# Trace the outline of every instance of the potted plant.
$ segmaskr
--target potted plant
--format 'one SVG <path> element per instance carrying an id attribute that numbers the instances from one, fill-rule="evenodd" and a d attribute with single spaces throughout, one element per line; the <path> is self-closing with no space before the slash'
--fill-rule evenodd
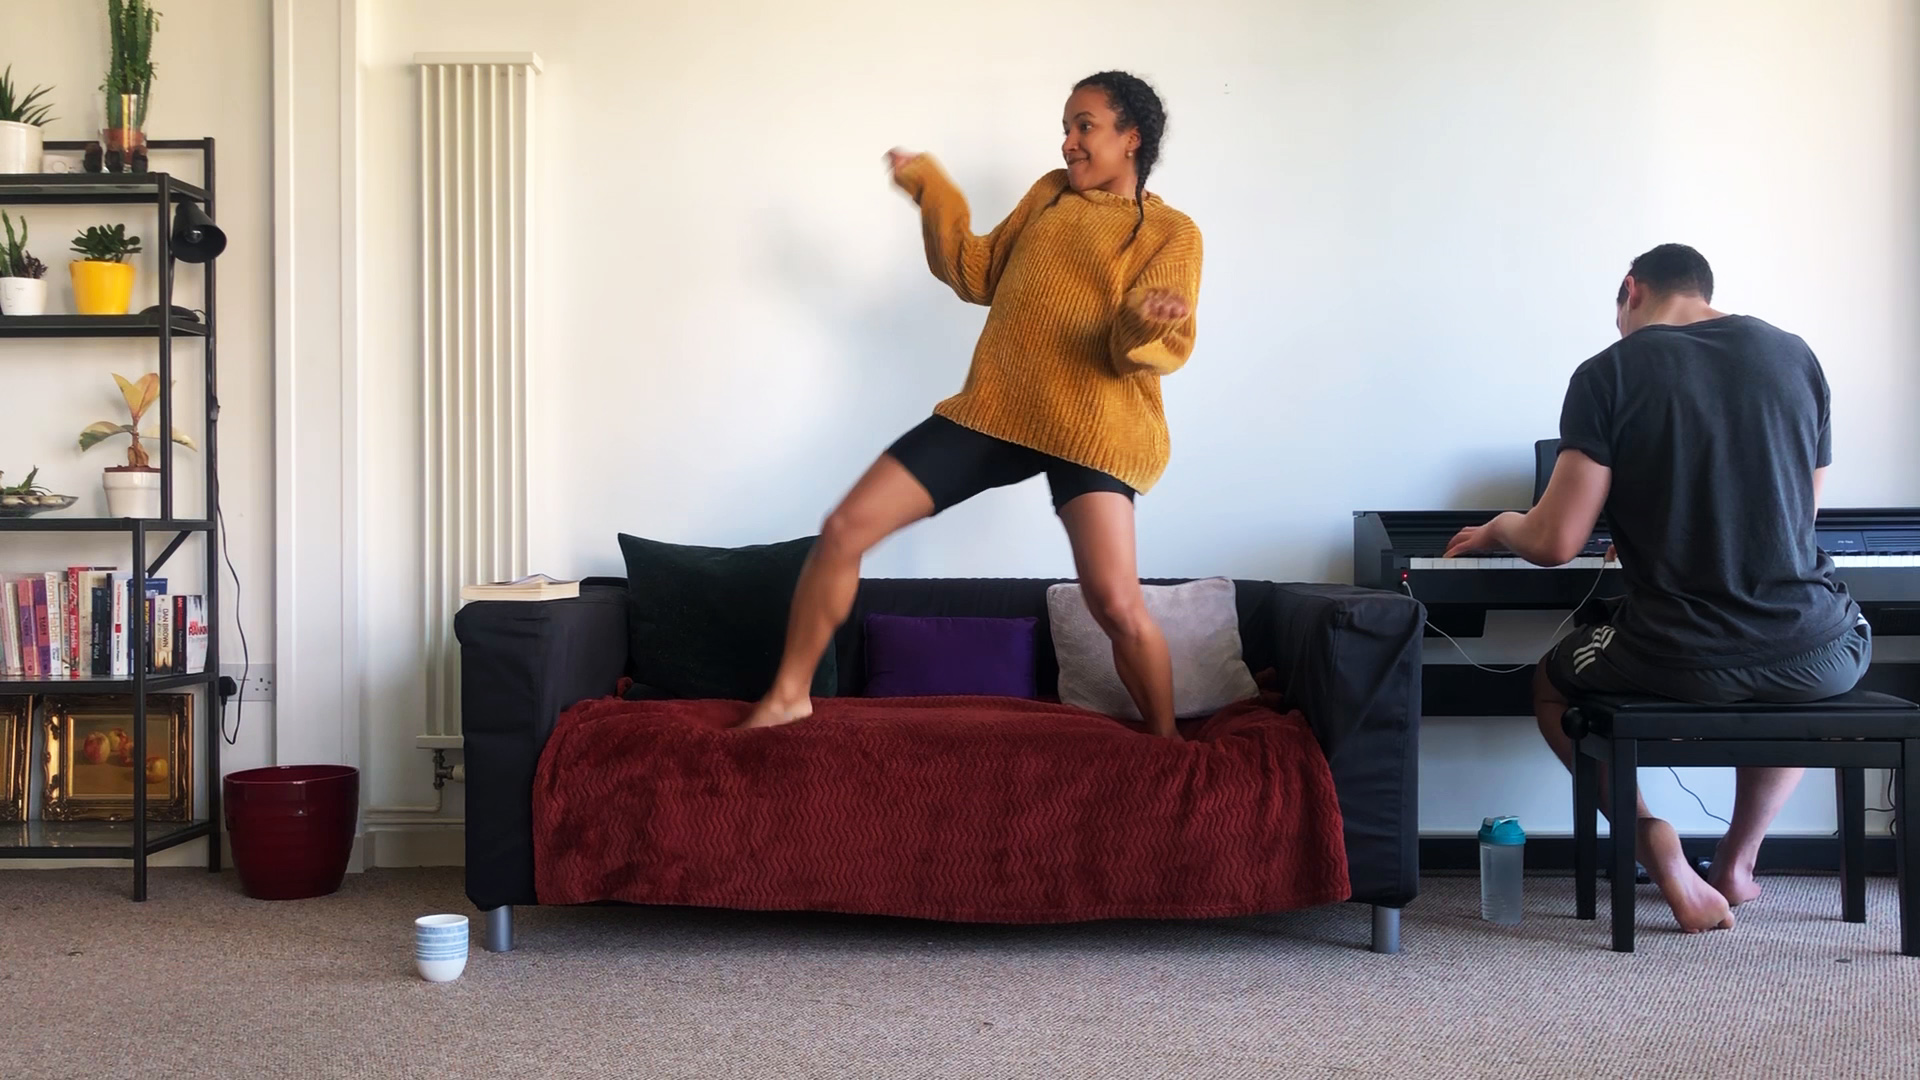
<path id="1" fill-rule="evenodd" d="M 49 87 L 37 87 L 23 93 L 15 89 L 10 66 L 0 76 L 0 174 L 19 173 L 38 173 L 42 167 L 43 134 L 42 127 L 52 119 L 49 115 L 50 105 L 41 103 L 40 99 L 50 92 Z"/>
<path id="2" fill-rule="evenodd" d="M 154 71 L 150 56 L 159 16 L 145 0 L 108 0 L 110 59 L 102 87 L 105 98 L 106 124 L 101 137 L 106 172 L 146 172 L 147 162 L 145 125 Z"/>
<path id="3" fill-rule="evenodd" d="M 46 293 L 45 264 L 25 249 L 28 237 L 27 224 L 23 216 L 17 238 L 11 218 L 4 210 L 0 210 L 0 224 L 4 224 L 5 240 L 0 249 L 0 314 L 26 316 L 44 314 Z"/>
<path id="4" fill-rule="evenodd" d="M 130 414 L 130 422 L 124 425 L 102 420 L 91 425 L 79 435 L 79 447 L 83 452 L 102 441 L 124 433 L 131 439 L 126 466 L 109 466 L 102 471 L 110 517 L 156 518 L 160 516 L 160 470 L 151 465 L 138 427 L 142 418 L 159 396 L 159 375 L 150 372 L 134 383 L 116 374 L 115 378 Z M 175 429 L 172 433 L 172 441 L 192 449 L 196 448 L 192 439 Z"/>
<path id="5" fill-rule="evenodd" d="M 55 494 L 36 482 L 39 467 L 35 466 L 27 475 L 25 481 L 16 485 L 4 484 L 4 473 L 0 473 L 0 518 L 14 518 L 30 516 L 45 510 L 65 509 L 77 501 L 73 496 Z"/>
<path id="6" fill-rule="evenodd" d="M 84 257 L 69 263 L 77 313 L 84 315 L 124 315 L 129 311 L 135 274 L 135 266 L 125 261 L 128 255 L 142 252 L 140 236 L 127 236 L 123 223 L 110 226 L 91 226 L 74 238 L 71 249 Z"/>

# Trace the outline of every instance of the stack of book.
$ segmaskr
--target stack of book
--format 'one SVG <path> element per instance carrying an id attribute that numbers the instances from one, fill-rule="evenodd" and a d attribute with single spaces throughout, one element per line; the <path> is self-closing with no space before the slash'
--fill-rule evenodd
<path id="1" fill-rule="evenodd" d="M 572 579 L 555 579 L 543 574 L 534 574 L 511 580 L 462 586 L 460 595 L 463 601 L 540 601 L 578 597 L 580 582 Z"/>
<path id="2" fill-rule="evenodd" d="M 112 567 L 75 567 L 39 574 L 0 574 L 0 677 L 20 679 L 131 679 L 135 664 L 143 664 L 149 674 L 192 674 L 205 672 L 208 634 L 204 595 L 168 593 L 166 578 L 147 578 L 145 597 L 132 596 L 132 575 Z M 142 614 L 143 634 L 133 640 L 133 614 Z"/>

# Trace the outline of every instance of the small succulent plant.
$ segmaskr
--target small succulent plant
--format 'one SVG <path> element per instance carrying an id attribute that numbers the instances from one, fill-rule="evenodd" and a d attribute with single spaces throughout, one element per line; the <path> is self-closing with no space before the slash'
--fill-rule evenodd
<path id="1" fill-rule="evenodd" d="M 72 243 L 72 250 L 89 261 L 122 263 L 128 255 L 142 253 L 141 238 L 137 236 L 127 237 L 124 224 L 117 223 L 111 226 L 92 226 L 76 236 Z"/>
<path id="2" fill-rule="evenodd" d="M 0 508 L 15 509 L 22 507 L 48 505 L 59 506 L 65 498 L 57 495 L 35 482 L 38 471 L 37 465 L 28 475 L 23 483 L 10 486 L 0 482 Z M 4 473 L 0 473 L 0 480 L 4 480 Z"/>

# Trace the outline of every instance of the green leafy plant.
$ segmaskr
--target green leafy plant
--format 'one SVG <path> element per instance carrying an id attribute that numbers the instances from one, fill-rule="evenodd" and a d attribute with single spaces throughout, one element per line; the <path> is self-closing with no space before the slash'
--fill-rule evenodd
<path id="1" fill-rule="evenodd" d="M 43 127 L 53 119 L 49 114 L 52 105 L 39 101 L 51 91 L 50 87 L 38 86 L 29 91 L 17 90 L 11 78 L 11 65 L 5 71 L 0 73 L 0 121 L 16 122 Z"/>
<path id="2" fill-rule="evenodd" d="M 24 496 L 50 494 L 49 490 L 35 482 L 37 477 L 38 469 L 36 465 L 29 473 L 23 483 L 9 486 L 4 484 L 0 484 L 0 496 Z M 4 478 L 4 473 L 0 473 L 0 478 Z"/>
<path id="3" fill-rule="evenodd" d="M 124 224 L 116 224 L 106 227 L 93 225 L 74 238 L 71 249 L 89 261 L 108 262 L 123 262 L 128 255 L 142 253 L 141 238 L 137 236 L 130 237 L 126 235 Z"/>
<path id="4" fill-rule="evenodd" d="M 122 434 L 128 435 L 131 441 L 128 453 L 128 465 L 135 468 L 149 468 L 149 456 L 141 441 L 140 422 L 145 413 L 157 401 L 159 390 L 159 375 L 150 372 L 137 382 L 130 382 L 120 375 L 114 375 L 130 413 L 131 423 L 117 424 L 110 421 L 97 422 L 84 429 L 79 437 L 79 447 L 83 452 L 108 438 Z M 172 433 L 172 441 L 193 449 L 197 449 L 191 438 L 176 429 Z M 152 434 L 148 434 L 147 438 L 158 438 Z"/>
<path id="5" fill-rule="evenodd" d="M 38 471 L 37 465 L 22 483 L 10 485 L 4 483 L 4 474 L 0 474 L 0 507 L 8 511 L 16 511 L 26 508 L 63 508 L 72 504 L 73 498 L 55 494 L 43 485 L 36 482 Z"/>
<path id="6" fill-rule="evenodd" d="M 107 0 L 110 44 L 110 63 L 101 89 L 105 92 L 109 128 L 144 128 L 155 70 L 151 60 L 153 39 L 157 29 L 159 16 L 145 0 Z M 125 95 L 136 95 L 134 117 L 125 116 Z"/>
<path id="7" fill-rule="evenodd" d="M 17 239 L 14 230 L 12 220 L 4 210 L 0 210 L 0 224 L 4 224 L 5 238 L 4 245 L 0 245 L 0 277 L 40 279 L 47 272 L 45 264 L 26 250 L 28 235 L 27 223 L 23 215 Z"/>

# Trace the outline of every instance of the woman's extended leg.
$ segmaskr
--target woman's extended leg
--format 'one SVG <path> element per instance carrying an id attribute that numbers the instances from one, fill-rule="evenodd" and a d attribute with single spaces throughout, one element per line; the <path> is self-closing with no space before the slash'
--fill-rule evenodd
<path id="1" fill-rule="evenodd" d="M 1174 715 L 1173 688 L 1170 654 L 1162 632 L 1147 610 L 1137 571 L 1133 502 L 1124 495 L 1109 491 L 1093 491 L 1073 498 L 1060 508 L 1060 516 L 1068 533 L 1084 597 L 1093 616 L 1112 641 L 1116 670 L 1153 734 L 1178 738 Z"/>
<path id="2" fill-rule="evenodd" d="M 773 726 L 804 718 L 812 713 L 810 689 L 815 670 L 835 631 L 847 617 L 858 589 L 861 557 L 886 536 L 931 514 L 935 503 L 923 485 L 894 457 L 882 454 L 837 507 L 827 517 L 800 574 L 792 600 L 783 657 L 772 687 L 740 726 L 747 727 Z"/>

